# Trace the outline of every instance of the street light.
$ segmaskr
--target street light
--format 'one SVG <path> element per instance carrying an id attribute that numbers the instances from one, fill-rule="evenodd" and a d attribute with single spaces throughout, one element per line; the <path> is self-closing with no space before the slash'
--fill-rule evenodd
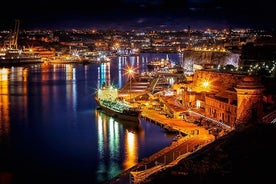
<path id="1" fill-rule="evenodd" d="M 208 89 L 210 85 L 209 81 L 206 80 L 202 82 L 204 83 L 202 84 L 204 89 Z"/>
<path id="2" fill-rule="evenodd" d="M 202 84 L 203 92 L 203 96 L 204 94 L 203 99 L 204 97 L 204 102 L 206 102 L 206 93 L 210 91 L 210 85 L 211 87 L 210 81 L 206 80 L 204 80 Z M 200 108 L 201 105 L 199 100 L 198 102 L 197 100 L 196 104 L 197 108 Z"/>
<path id="3" fill-rule="evenodd" d="M 133 76 L 135 72 L 133 68 L 129 67 L 127 70 L 127 73 L 130 80 L 130 88 L 129 92 L 130 100 L 131 102 L 131 92 L 132 88 L 131 90 L 132 84 L 131 84 Z"/>

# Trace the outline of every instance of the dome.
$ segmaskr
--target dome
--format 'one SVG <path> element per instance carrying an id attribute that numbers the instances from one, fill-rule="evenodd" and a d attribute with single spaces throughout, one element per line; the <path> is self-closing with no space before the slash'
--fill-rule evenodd
<path id="1" fill-rule="evenodd" d="M 252 76 L 245 76 L 242 80 L 242 81 L 247 82 L 254 82 L 258 79 L 256 77 Z"/>
<path id="2" fill-rule="evenodd" d="M 242 81 L 237 84 L 237 88 L 248 89 L 255 89 L 262 88 L 264 87 L 261 82 L 260 79 L 260 77 L 259 76 L 255 76 L 247 75 L 249 76 L 245 76 L 242 80 Z"/>

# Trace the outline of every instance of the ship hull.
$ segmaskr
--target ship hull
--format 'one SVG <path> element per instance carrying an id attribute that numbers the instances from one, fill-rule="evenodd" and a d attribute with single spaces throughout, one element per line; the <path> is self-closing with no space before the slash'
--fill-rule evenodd
<path id="1" fill-rule="evenodd" d="M 31 50 L 27 49 L 20 49 L 19 50 L 17 40 L 18 42 L 19 28 L 19 20 L 15 20 L 15 27 L 14 31 L 10 33 L 9 38 L 8 40 L 4 40 L 4 45 L 0 49 L 0 65 L 1 67 L 10 66 L 17 66 L 29 64 L 43 63 L 42 59 L 40 55 L 32 52 Z"/>
<path id="2" fill-rule="evenodd" d="M 0 66 L 18 66 L 32 64 L 39 64 L 44 62 L 39 58 L 25 58 L 23 59 L 0 59 Z"/>
<path id="3" fill-rule="evenodd" d="M 108 115 L 113 117 L 116 118 L 124 120 L 126 120 L 139 123 L 140 121 L 141 115 L 141 111 L 133 110 L 126 110 L 126 111 L 122 113 L 115 111 L 112 109 L 103 105 L 96 99 L 96 101 L 98 105 L 99 109 L 100 109 L 105 113 Z"/>

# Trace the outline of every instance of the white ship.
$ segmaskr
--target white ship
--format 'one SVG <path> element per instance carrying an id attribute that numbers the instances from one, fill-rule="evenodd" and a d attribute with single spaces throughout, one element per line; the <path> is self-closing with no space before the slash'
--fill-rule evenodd
<path id="1" fill-rule="evenodd" d="M 101 88 L 97 89 L 94 97 L 100 109 L 101 109 L 107 114 L 113 117 L 121 119 L 130 121 L 131 122 L 135 122 L 139 123 L 140 121 L 141 113 L 141 109 L 132 106 L 127 102 L 123 99 L 118 98 L 118 91 L 117 89 L 112 87 L 113 86 L 104 86 Z"/>

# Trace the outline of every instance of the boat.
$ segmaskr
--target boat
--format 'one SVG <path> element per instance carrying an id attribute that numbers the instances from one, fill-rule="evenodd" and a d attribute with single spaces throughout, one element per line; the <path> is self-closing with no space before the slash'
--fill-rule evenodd
<path id="1" fill-rule="evenodd" d="M 0 49 L 0 66 L 15 66 L 29 64 L 43 63 L 43 61 L 39 54 L 35 54 L 29 51 L 19 49 L 15 48 L 4 48 Z"/>
<path id="2" fill-rule="evenodd" d="M 107 53 L 99 52 L 94 52 L 96 53 L 91 52 L 89 53 L 85 54 L 87 55 L 82 56 L 82 60 L 83 64 L 96 64 L 107 63 L 111 61 L 111 58 L 110 57 L 105 54 Z"/>
<path id="3" fill-rule="evenodd" d="M 98 110 L 99 114 L 103 119 L 108 121 L 109 123 L 110 121 L 118 123 L 118 125 L 124 127 L 128 132 L 132 132 L 139 133 L 143 132 L 143 127 L 141 123 L 130 123 L 130 121 L 128 120 L 116 118 L 114 118 L 108 115 L 108 114 L 101 110 Z"/>
<path id="4" fill-rule="evenodd" d="M 119 56 L 139 56 L 140 54 L 140 50 L 137 48 L 121 47 L 122 48 L 118 48 L 116 52 L 116 55 Z"/>
<path id="5" fill-rule="evenodd" d="M 168 54 L 166 58 L 153 58 L 148 64 L 147 62 L 147 66 L 148 70 L 160 71 L 165 70 L 169 70 L 167 69 L 172 68 L 176 65 L 175 64 L 170 58 L 169 60 Z"/>
<path id="6" fill-rule="evenodd" d="M 118 89 L 110 85 L 108 86 L 103 85 L 101 88 L 97 89 L 94 96 L 99 109 L 103 110 L 105 113 L 115 118 L 136 122 L 140 122 L 141 114 L 142 112 L 140 108 L 132 106 L 131 104 L 124 99 L 118 96 Z"/>
<path id="7" fill-rule="evenodd" d="M 33 53 L 32 50 L 24 49 L 20 49 L 18 46 L 17 39 L 18 41 L 19 25 L 19 20 L 16 20 L 15 25 L 14 31 L 8 36 L 8 39 L 4 40 L 4 43 L 0 49 L 0 66 L 15 66 L 19 65 L 39 63 L 43 63 L 43 61 L 40 55 L 38 54 Z"/>
<path id="8" fill-rule="evenodd" d="M 111 59 L 107 56 L 102 57 L 100 56 L 95 56 L 97 57 L 91 56 L 93 57 L 89 56 L 84 57 L 82 59 L 82 63 L 85 64 L 96 64 L 107 63 L 111 61 Z"/>

